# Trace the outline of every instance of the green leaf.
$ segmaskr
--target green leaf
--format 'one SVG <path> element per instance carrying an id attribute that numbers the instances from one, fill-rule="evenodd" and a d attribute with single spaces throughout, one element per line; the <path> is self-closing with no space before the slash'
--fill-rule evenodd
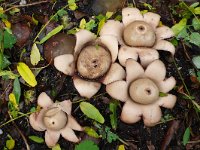
<path id="1" fill-rule="evenodd" d="M 117 109 L 118 103 L 115 101 L 111 102 L 109 105 L 109 109 L 111 113 L 110 116 L 110 122 L 113 129 L 116 130 L 117 126 Z"/>
<path id="2" fill-rule="evenodd" d="M 40 60 L 41 56 L 38 48 L 35 42 L 32 47 L 30 58 L 31 62 L 31 64 L 35 66 L 36 65 L 37 65 Z"/>
<path id="3" fill-rule="evenodd" d="M 2 53 L 0 51 L 0 70 L 3 69 L 4 69 L 10 65 L 11 64 L 7 57 L 8 56 L 6 56 Z"/>
<path id="4" fill-rule="evenodd" d="M 144 7 L 146 7 L 150 10 L 156 9 L 153 7 L 153 6 L 147 3 L 143 3 Z"/>
<path id="5" fill-rule="evenodd" d="M 110 19 L 112 17 L 113 13 L 114 12 L 106 12 L 106 19 Z"/>
<path id="6" fill-rule="evenodd" d="M 0 18 L 3 19 L 7 19 L 9 17 L 5 14 L 0 13 Z"/>
<path id="7" fill-rule="evenodd" d="M 8 59 L 8 57 L 4 55 L 3 56 L 3 62 L 2 69 L 4 69 L 10 65 L 11 63 Z"/>
<path id="8" fill-rule="evenodd" d="M 160 92 L 159 95 L 159 97 L 165 97 L 169 95 L 166 93 Z"/>
<path id="9" fill-rule="evenodd" d="M 68 15 L 68 12 L 66 10 L 62 9 L 60 9 L 60 11 L 59 9 L 57 13 L 59 17 L 63 17 L 64 15 Z"/>
<path id="10" fill-rule="evenodd" d="M 196 2 L 192 4 L 189 6 L 194 8 L 198 6 L 199 4 L 199 2 Z"/>
<path id="11" fill-rule="evenodd" d="M 118 138 L 119 140 L 119 136 L 116 134 L 112 132 L 111 132 L 109 127 L 107 127 L 106 126 L 105 131 L 107 134 L 107 140 L 109 143 L 113 143 L 112 142 L 117 140 Z"/>
<path id="12" fill-rule="evenodd" d="M 80 108 L 83 113 L 89 118 L 96 120 L 98 122 L 103 124 L 105 120 L 104 119 L 104 118 L 96 107 L 91 104 L 87 102 L 81 102 L 80 104 Z"/>
<path id="13" fill-rule="evenodd" d="M 18 103 L 14 94 L 15 93 L 10 93 L 9 96 L 9 101 L 13 107 L 17 110 L 18 110 Z"/>
<path id="14" fill-rule="evenodd" d="M 14 46 L 12 45 L 16 43 L 16 37 L 12 34 L 7 31 L 9 30 L 5 30 L 3 35 L 0 35 L 0 42 L 3 38 L 4 40 L 4 48 L 8 48 L 10 49 Z"/>
<path id="15" fill-rule="evenodd" d="M 3 68 L 3 54 L 4 53 L 0 52 L 0 70 L 4 69 Z M 1 50 L 1 45 L 0 47 Z M 1 40 L 0 43 L 1 44 Z"/>
<path id="16" fill-rule="evenodd" d="M 192 58 L 192 61 L 197 68 L 200 69 L 200 56 L 196 56 Z"/>
<path id="17" fill-rule="evenodd" d="M 197 46 L 200 47 L 200 34 L 197 32 L 192 32 L 192 34 L 190 36 L 190 41 L 188 42 L 192 43 Z"/>
<path id="18" fill-rule="evenodd" d="M 35 99 L 35 90 L 26 90 L 28 91 L 24 91 L 24 99 L 27 105 L 31 102 L 33 102 Z"/>
<path id="19" fill-rule="evenodd" d="M 100 21 L 105 18 L 106 20 L 106 17 L 104 15 L 100 14 L 97 16 L 95 16 L 96 20 L 97 18 L 99 22 Z"/>
<path id="20" fill-rule="evenodd" d="M 36 18 L 35 20 L 34 14 L 32 14 L 32 20 L 35 25 L 38 25 L 38 21 L 39 22 Z"/>
<path id="21" fill-rule="evenodd" d="M 125 146 L 123 145 L 119 145 L 118 150 L 125 150 Z"/>
<path id="22" fill-rule="evenodd" d="M 34 107 L 33 106 L 30 110 L 30 112 L 34 113 L 35 111 L 36 113 L 36 108 Z"/>
<path id="23" fill-rule="evenodd" d="M 190 138 L 190 128 L 189 127 L 187 128 L 186 129 L 183 136 L 183 145 L 185 146 L 188 142 Z"/>
<path id="24" fill-rule="evenodd" d="M 176 38 L 172 38 L 170 41 L 175 47 L 178 46 L 178 40 Z"/>
<path id="25" fill-rule="evenodd" d="M 15 74 L 11 71 L 4 70 L 6 71 L 0 71 L 0 76 L 5 76 L 9 78 L 10 79 L 14 79 L 18 77 L 19 77 L 19 76 Z"/>
<path id="26" fill-rule="evenodd" d="M 36 136 L 28 136 L 29 139 L 37 143 L 44 143 L 44 139 L 40 137 Z"/>
<path id="27" fill-rule="evenodd" d="M 77 1 L 75 0 L 68 0 L 68 3 L 69 9 L 73 11 L 77 9 L 78 7 L 75 2 Z"/>
<path id="28" fill-rule="evenodd" d="M 12 15 L 14 15 L 19 12 L 20 12 L 20 9 L 18 8 L 14 8 L 12 9 L 8 12 Z"/>
<path id="29" fill-rule="evenodd" d="M 15 140 L 13 140 L 13 138 L 9 135 L 8 134 L 9 140 L 6 141 L 6 147 L 9 149 L 7 150 L 11 150 L 14 149 L 15 145 Z"/>
<path id="30" fill-rule="evenodd" d="M 17 66 L 17 69 L 19 73 L 22 77 L 29 85 L 33 87 L 37 85 L 37 82 L 34 75 L 30 69 L 25 63 L 21 62 L 19 62 Z"/>
<path id="31" fill-rule="evenodd" d="M 193 26 L 195 30 L 200 30 L 200 19 L 194 18 L 193 18 L 192 22 L 192 26 Z"/>
<path id="32" fill-rule="evenodd" d="M 93 141 L 89 140 L 84 140 L 86 141 L 83 141 L 79 144 L 75 146 L 75 150 L 99 150 L 99 148 Z"/>
<path id="33" fill-rule="evenodd" d="M 118 21 L 122 21 L 122 15 L 117 15 L 114 20 Z"/>
<path id="34" fill-rule="evenodd" d="M 106 18 L 103 18 L 103 20 L 102 18 L 98 24 L 97 36 L 99 34 L 106 21 Z"/>
<path id="35" fill-rule="evenodd" d="M 66 16 L 62 16 L 61 20 L 62 22 L 63 28 L 66 29 L 70 26 L 70 19 L 68 15 L 64 15 Z"/>
<path id="36" fill-rule="evenodd" d="M 82 19 L 81 20 L 79 26 L 80 29 L 85 29 L 86 24 L 86 20 L 84 18 Z"/>
<path id="37" fill-rule="evenodd" d="M 196 101 L 192 100 L 193 105 L 195 106 L 195 110 L 196 112 L 200 112 L 200 106 Z"/>
<path id="38" fill-rule="evenodd" d="M 90 31 L 97 26 L 96 25 L 96 24 L 94 20 L 93 19 L 91 20 L 90 21 L 86 23 L 85 28 L 85 29 Z"/>
<path id="39" fill-rule="evenodd" d="M 52 146 L 52 150 L 61 150 L 61 148 L 59 144 L 56 144 L 53 148 Z"/>
<path id="40" fill-rule="evenodd" d="M 183 28 L 176 37 L 178 39 L 185 39 L 183 40 L 188 41 L 190 36 L 189 33 L 188 33 L 186 28 Z"/>
<path id="41" fill-rule="evenodd" d="M 58 33 L 63 29 L 63 25 L 60 25 L 54 29 L 50 32 L 43 38 L 42 39 L 38 44 L 42 44 L 54 35 Z"/>
<path id="42" fill-rule="evenodd" d="M 196 15 L 200 15 L 200 7 L 196 7 L 194 10 L 194 12 Z"/>
<path id="43" fill-rule="evenodd" d="M 84 127 L 84 131 L 90 136 L 95 138 L 99 138 L 99 136 L 96 131 L 92 128 L 88 127 Z"/>
<path id="44" fill-rule="evenodd" d="M 166 123 L 168 121 L 175 119 L 172 115 L 168 114 L 167 114 L 163 116 L 162 115 L 160 122 L 162 123 Z"/>
<path id="45" fill-rule="evenodd" d="M 177 35 L 185 28 L 186 28 L 187 20 L 186 18 L 185 18 L 181 19 L 183 20 L 179 20 L 181 21 L 173 26 L 172 25 L 172 29 L 176 36 Z"/>
<path id="46" fill-rule="evenodd" d="M 17 77 L 14 81 L 14 86 L 13 84 L 14 88 L 13 86 L 13 92 L 15 96 L 17 103 L 18 105 L 19 103 L 19 102 L 21 94 L 21 88 L 20 83 L 18 78 Z"/>

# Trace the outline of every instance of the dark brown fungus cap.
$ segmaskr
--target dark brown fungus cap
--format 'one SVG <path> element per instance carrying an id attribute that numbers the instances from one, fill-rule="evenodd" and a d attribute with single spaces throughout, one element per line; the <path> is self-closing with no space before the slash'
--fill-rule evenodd
<path id="1" fill-rule="evenodd" d="M 53 62 L 54 58 L 61 55 L 68 54 L 73 54 L 75 45 L 76 44 L 76 40 L 75 36 L 64 34 L 66 33 L 59 33 L 49 39 L 44 45 L 44 55 L 47 61 L 49 62 Z"/>
<path id="2" fill-rule="evenodd" d="M 12 31 L 16 38 L 17 39 L 16 44 L 19 48 L 20 47 L 24 46 L 29 38 L 31 33 L 31 29 L 30 28 L 27 24 L 23 23 L 17 23 L 12 26 Z"/>
<path id="3" fill-rule="evenodd" d="M 93 12 L 96 14 L 106 14 L 106 12 L 115 12 L 119 9 L 123 8 L 124 4 L 125 4 L 126 0 L 94 0 L 91 9 L 92 7 Z"/>

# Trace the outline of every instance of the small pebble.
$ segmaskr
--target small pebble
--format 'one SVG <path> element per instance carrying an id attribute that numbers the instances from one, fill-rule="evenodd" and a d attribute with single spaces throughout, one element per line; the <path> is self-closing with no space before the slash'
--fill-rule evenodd
<path id="1" fill-rule="evenodd" d="M 26 0 L 21 0 L 19 4 L 22 5 L 26 5 L 27 4 Z"/>
<path id="2" fill-rule="evenodd" d="M 0 135 L 4 134 L 3 133 L 3 132 L 0 128 Z"/>

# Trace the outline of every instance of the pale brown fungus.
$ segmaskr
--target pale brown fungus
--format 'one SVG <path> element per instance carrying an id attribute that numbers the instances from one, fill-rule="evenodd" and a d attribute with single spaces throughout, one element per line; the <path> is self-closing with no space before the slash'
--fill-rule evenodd
<path id="1" fill-rule="evenodd" d="M 99 45 L 95 46 L 90 45 L 83 48 L 80 53 L 77 60 L 77 69 L 79 74 L 83 77 L 89 79 L 96 79 L 102 76 L 107 73 L 110 68 L 112 61 L 111 55 L 110 54 L 106 49 Z"/>
<path id="2" fill-rule="evenodd" d="M 143 21 L 135 21 L 131 23 L 126 27 L 125 28 L 123 34 L 124 40 L 126 44 L 130 46 L 141 47 L 152 47 L 154 45 L 156 38 L 155 32 L 153 28 L 147 23 Z"/>

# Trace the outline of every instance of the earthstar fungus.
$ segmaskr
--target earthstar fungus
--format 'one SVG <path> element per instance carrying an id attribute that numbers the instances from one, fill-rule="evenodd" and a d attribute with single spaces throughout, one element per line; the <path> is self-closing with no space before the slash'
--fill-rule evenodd
<path id="1" fill-rule="evenodd" d="M 167 93 L 172 90 L 176 83 L 175 79 L 173 77 L 165 78 L 166 74 L 166 69 L 162 61 L 158 60 L 154 60 L 153 62 L 149 64 L 145 70 L 143 68 L 139 63 L 132 59 L 128 59 L 126 62 L 126 81 L 122 80 L 111 83 L 106 86 L 106 90 L 108 94 L 112 97 L 121 101 L 125 103 L 122 109 L 121 118 L 123 122 L 130 123 L 134 123 L 138 122 L 142 118 L 146 126 L 153 126 L 160 121 L 162 114 L 160 107 L 173 108 L 176 102 L 176 96 Z M 159 95 L 160 92 L 166 93 L 167 96 L 161 97 Z"/>
<path id="2" fill-rule="evenodd" d="M 155 60 L 159 58 L 159 54 L 158 54 L 157 50 L 160 50 L 169 51 L 173 56 L 175 52 L 175 47 L 169 42 L 163 39 L 167 39 L 173 37 L 174 35 L 173 31 L 168 27 L 163 25 L 159 27 L 160 19 L 160 15 L 156 14 L 157 13 L 148 12 L 144 14 L 141 14 L 140 10 L 136 8 L 124 8 L 122 11 L 122 23 L 118 21 L 112 20 L 107 21 L 101 30 L 100 35 L 100 36 L 109 35 L 115 36 L 118 40 L 121 45 L 121 47 L 119 50 L 118 57 L 119 61 L 122 66 L 125 66 L 126 60 L 130 58 L 137 60 L 139 56 L 142 66 L 146 67 L 148 64 Z"/>
<path id="3" fill-rule="evenodd" d="M 75 87 L 81 96 L 88 98 L 90 98 L 97 93 L 101 86 L 101 83 L 105 84 L 105 85 L 115 81 L 125 79 L 125 71 L 121 65 L 115 62 L 117 58 L 118 52 L 118 42 L 115 36 L 105 35 L 106 36 L 101 36 L 97 38 L 95 34 L 87 30 L 81 30 L 76 33 L 76 44 L 74 50 L 73 59 L 73 63 L 75 67 L 73 78 L 73 82 Z M 68 70 L 69 65 L 65 65 L 65 61 L 68 59 L 68 55 L 62 55 L 55 57 L 58 63 L 54 63 L 55 67 L 60 71 L 66 74 L 65 70 Z"/>
<path id="4" fill-rule="evenodd" d="M 55 146 L 59 139 L 60 135 L 66 139 L 67 140 L 73 142 L 79 142 L 80 139 L 78 139 L 73 130 L 82 131 L 83 129 L 71 115 L 72 104 L 70 100 L 66 100 L 61 102 L 55 103 L 51 100 L 49 96 L 44 92 L 42 92 L 39 96 L 37 101 L 39 106 L 43 108 L 38 112 L 31 114 L 29 118 L 31 126 L 37 131 L 45 131 L 45 141 L 48 147 L 52 147 Z"/>

